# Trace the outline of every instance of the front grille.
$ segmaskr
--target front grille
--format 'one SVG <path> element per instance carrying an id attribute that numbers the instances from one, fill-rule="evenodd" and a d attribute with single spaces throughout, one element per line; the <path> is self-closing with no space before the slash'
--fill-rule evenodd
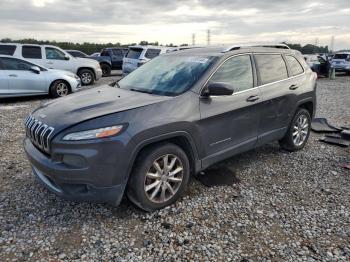
<path id="1" fill-rule="evenodd" d="M 40 121 L 36 119 L 31 115 L 29 115 L 26 119 L 25 121 L 26 135 L 31 141 L 35 146 L 47 153 L 51 152 L 50 151 L 50 140 L 51 136 L 54 131 L 54 128 L 47 125 Z"/>

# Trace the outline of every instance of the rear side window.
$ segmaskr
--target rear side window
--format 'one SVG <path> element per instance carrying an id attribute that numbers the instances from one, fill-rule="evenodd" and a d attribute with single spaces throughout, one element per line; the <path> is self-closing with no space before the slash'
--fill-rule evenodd
<path id="1" fill-rule="evenodd" d="M 109 56 L 109 54 L 108 50 L 105 49 L 104 51 L 103 49 L 100 55 L 101 56 Z"/>
<path id="2" fill-rule="evenodd" d="M 256 60 L 258 69 L 260 74 L 260 80 L 262 85 L 281 80 L 288 78 L 288 75 L 286 65 L 281 55 L 277 54 L 257 54 L 259 55 L 255 55 Z"/>
<path id="3" fill-rule="evenodd" d="M 118 49 L 112 49 L 113 55 L 116 56 L 123 56 L 122 51 Z"/>
<path id="4" fill-rule="evenodd" d="M 349 55 L 347 54 L 335 54 L 333 58 L 334 59 L 347 59 Z"/>
<path id="5" fill-rule="evenodd" d="M 45 50 L 46 55 L 46 59 L 53 60 L 65 60 L 65 54 L 59 50 L 55 48 L 50 47 L 46 47 Z"/>
<path id="6" fill-rule="evenodd" d="M 3 70 L 9 70 L 24 71 L 28 71 L 34 65 L 32 64 L 22 60 L 10 58 L 0 58 L 0 62 L 2 65 Z"/>
<path id="7" fill-rule="evenodd" d="M 0 45 L 0 54 L 3 55 L 11 55 L 11 57 L 14 53 L 16 49 L 16 46 L 14 45 Z"/>
<path id="8" fill-rule="evenodd" d="M 237 56 L 230 59 L 225 62 L 213 75 L 210 80 L 212 82 L 222 82 L 228 84 L 232 87 L 234 92 L 237 92 L 253 88 L 253 73 L 252 68 L 251 59 L 249 55 L 240 55 L 242 56 Z"/>
<path id="9" fill-rule="evenodd" d="M 136 59 L 138 59 L 140 56 L 143 50 L 142 48 L 130 48 L 127 54 L 126 55 L 127 58 Z"/>
<path id="10" fill-rule="evenodd" d="M 159 49 L 148 49 L 145 54 L 145 57 L 151 59 L 152 59 L 157 56 L 159 55 L 161 50 Z"/>
<path id="11" fill-rule="evenodd" d="M 288 64 L 291 71 L 292 76 L 295 76 L 303 73 L 304 71 L 303 67 L 301 65 L 295 57 L 288 55 L 287 54 L 286 59 Z"/>
<path id="12" fill-rule="evenodd" d="M 41 47 L 37 46 L 22 46 L 22 54 L 23 58 L 36 59 L 40 59 L 42 58 Z"/>

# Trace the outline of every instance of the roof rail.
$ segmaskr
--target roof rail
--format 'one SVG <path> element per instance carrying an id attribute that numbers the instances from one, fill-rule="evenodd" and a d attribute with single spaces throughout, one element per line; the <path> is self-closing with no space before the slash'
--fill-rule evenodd
<path id="1" fill-rule="evenodd" d="M 224 53 L 227 52 L 240 49 L 242 48 L 255 47 L 262 47 L 273 48 L 286 49 L 290 49 L 290 47 L 288 45 L 284 44 L 240 44 L 242 45 L 237 44 L 239 45 L 234 45 L 226 47 L 222 52 Z"/>

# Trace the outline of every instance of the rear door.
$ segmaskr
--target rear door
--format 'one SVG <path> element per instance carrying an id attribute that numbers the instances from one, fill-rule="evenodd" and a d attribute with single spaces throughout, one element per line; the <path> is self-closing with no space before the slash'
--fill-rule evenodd
<path id="1" fill-rule="evenodd" d="M 4 70 L 2 70 L 3 74 L 8 78 L 8 87 L 9 93 L 14 94 L 30 94 L 43 93 L 47 91 L 46 86 L 46 79 L 44 73 L 36 74 L 29 69 L 34 65 L 30 63 L 19 59 L 13 58 L 1 58 L 1 62 Z"/>
<path id="2" fill-rule="evenodd" d="M 43 54 L 43 48 L 42 46 L 24 45 L 23 44 L 21 51 L 21 57 L 32 62 L 42 66 L 45 66 L 45 62 Z"/>
<path id="3" fill-rule="evenodd" d="M 296 103 L 296 90 L 299 87 L 300 83 L 294 79 L 289 78 L 286 62 L 281 54 L 268 54 L 254 54 L 258 75 L 258 79 L 262 94 L 262 107 L 261 118 L 258 131 L 259 136 L 258 141 L 258 145 L 283 137 L 288 126 L 291 118 L 293 116 Z"/>
<path id="4" fill-rule="evenodd" d="M 2 58 L 0 58 L 0 97 L 4 95 L 5 95 L 9 94 L 8 83 L 8 77 L 4 72 L 2 65 Z"/>
<path id="5" fill-rule="evenodd" d="M 212 82 L 222 82 L 228 84 L 233 87 L 234 94 L 227 96 L 220 96 L 200 99 L 200 111 L 201 115 L 200 126 L 201 141 L 204 148 L 206 158 L 203 161 L 203 165 L 207 166 L 217 161 L 225 158 L 231 155 L 254 147 L 257 139 L 257 132 L 260 113 L 260 100 L 260 92 L 259 88 L 255 86 L 255 77 L 251 55 L 245 54 L 232 57 L 225 61 L 218 69 L 209 80 Z"/>

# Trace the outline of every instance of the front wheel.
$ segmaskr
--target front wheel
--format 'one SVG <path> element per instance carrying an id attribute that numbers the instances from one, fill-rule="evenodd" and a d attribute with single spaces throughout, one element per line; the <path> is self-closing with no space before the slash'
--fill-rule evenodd
<path id="1" fill-rule="evenodd" d="M 297 151 L 302 149 L 306 144 L 310 134 L 311 123 L 311 119 L 310 114 L 306 109 L 300 108 L 296 113 L 292 120 L 292 121 L 286 134 L 283 139 L 279 141 L 282 148 L 283 148 L 289 151 Z"/>
<path id="2" fill-rule="evenodd" d="M 88 69 L 81 69 L 83 70 L 79 70 L 78 75 L 80 77 L 82 85 L 92 85 L 94 82 L 94 74 L 92 70 Z"/>
<path id="3" fill-rule="evenodd" d="M 105 77 L 110 76 L 111 74 L 111 66 L 110 66 L 107 64 L 101 64 L 102 75 Z"/>
<path id="4" fill-rule="evenodd" d="M 138 158 L 133 172 L 130 179 L 127 192 L 129 199 L 135 204 L 145 211 L 151 211 L 163 208 L 175 202 L 180 197 L 187 187 L 190 175 L 190 167 L 188 158 L 185 152 L 179 147 L 173 144 L 167 143 L 152 147 L 142 152 Z"/>
<path id="5" fill-rule="evenodd" d="M 67 96 L 68 95 L 70 91 L 70 87 L 69 86 L 65 81 L 61 80 L 56 80 L 56 81 L 52 83 L 50 89 L 50 93 L 54 98 Z"/>

